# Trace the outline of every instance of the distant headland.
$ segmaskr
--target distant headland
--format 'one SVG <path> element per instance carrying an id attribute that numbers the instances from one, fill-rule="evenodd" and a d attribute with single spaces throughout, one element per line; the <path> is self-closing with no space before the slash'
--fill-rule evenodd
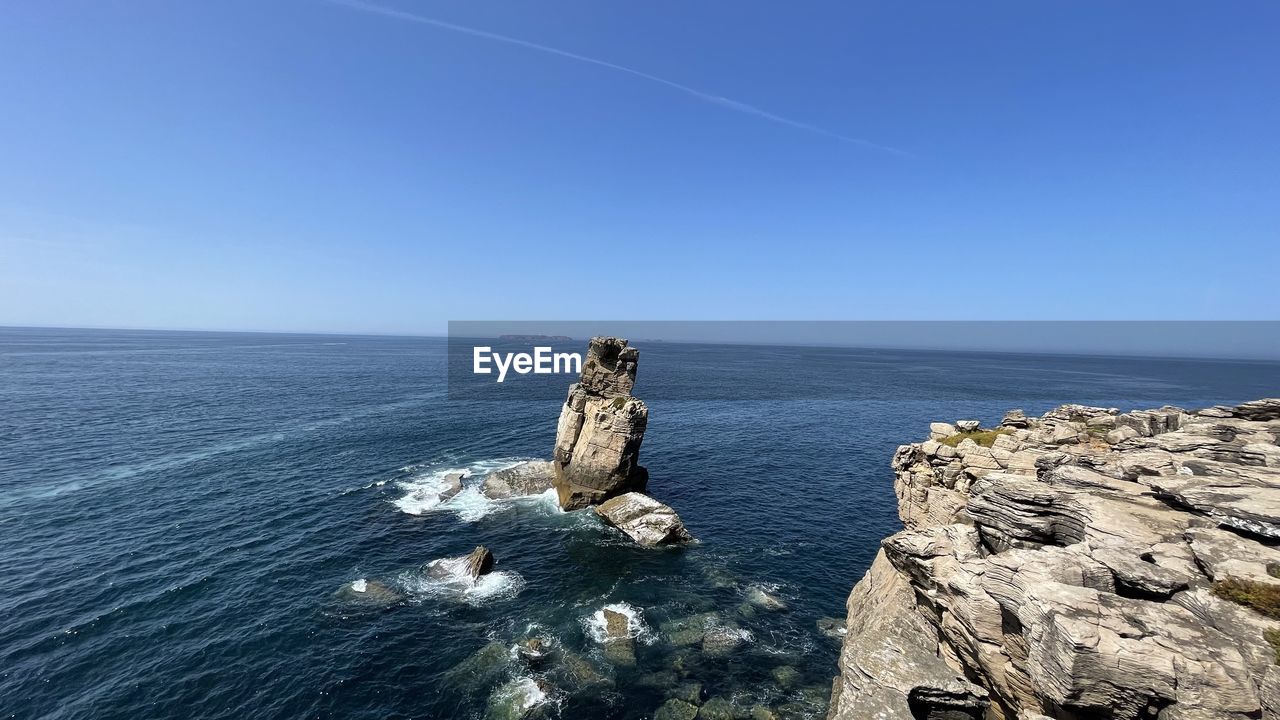
<path id="1" fill-rule="evenodd" d="M 570 336 L 560 335 L 520 334 L 507 334 L 498 336 L 497 340 L 501 342 L 569 342 L 574 340 Z"/>

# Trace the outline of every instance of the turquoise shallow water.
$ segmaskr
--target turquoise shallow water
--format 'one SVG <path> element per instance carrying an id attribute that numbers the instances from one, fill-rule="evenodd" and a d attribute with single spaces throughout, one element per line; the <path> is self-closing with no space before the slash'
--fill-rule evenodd
<path id="1" fill-rule="evenodd" d="M 475 482 L 486 470 L 549 453 L 559 408 L 555 400 L 488 402 L 448 399 L 442 339 L 0 329 L 0 682 L 0 718 L 437 718 L 502 716 L 510 693 L 545 693 L 541 717 L 642 718 L 691 683 L 742 708 L 758 702 L 800 717 L 822 715 L 838 647 L 816 630 L 818 618 L 842 615 L 844 598 L 872 558 L 880 538 L 898 528 L 888 460 L 897 444 L 922 437 L 929 421 L 967 417 L 995 421 L 1010 406 L 1037 413 L 1064 401 L 1144 408 L 1167 403 L 1198 406 L 1279 394 L 1280 366 L 1270 363 L 835 351 L 820 352 L 824 382 L 848 376 L 876 394 L 781 393 L 814 358 L 812 351 L 644 344 L 636 393 L 650 402 L 651 418 L 642 453 L 654 495 L 676 507 L 701 542 L 685 549 L 636 549 L 585 514 L 563 514 L 544 498 L 492 504 L 470 491 L 441 506 L 424 495 L 446 470 L 469 469 Z M 500 573 L 468 593 L 427 581 L 420 567 L 431 559 L 464 553 L 479 543 L 494 550 Z M 608 604 L 635 615 L 635 663 L 619 665 L 593 638 L 593 615 Z M 716 383 L 716 368 L 731 362 L 748 369 L 734 375 L 745 401 L 684 399 L 662 385 L 672 378 Z M 724 654 L 704 652 L 683 629 L 710 622 L 740 640 Z M 789 610 L 769 613 L 746 602 L 755 584 L 785 600 Z M 547 641 L 548 658 L 515 658 L 507 649 L 531 635 Z M 350 585 L 361 580 L 376 592 L 353 593 Z M 752 363 L 752 352 L 784 361 Z"/>

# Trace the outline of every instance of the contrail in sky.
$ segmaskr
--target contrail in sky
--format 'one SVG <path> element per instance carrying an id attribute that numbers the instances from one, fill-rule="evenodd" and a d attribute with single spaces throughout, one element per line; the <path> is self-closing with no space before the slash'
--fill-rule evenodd
<path id="1" fill-rule="evenodd" d="M 652 74 L 614 63 L 509 36 L 444 21 L 359 0 L 327 0 L 327 2 L 351 9 L 391 18 L 430 26 L 491 41 L 498 42 L 605 68 L 658 84 L 715 105 L 782 125 L 816 134 L 847 143 L 902 156 L 910 156 L 905 151 L 863 139 L 846 136 L 817 126 L 778 115 L 748 104 L 702 91 Z"/>

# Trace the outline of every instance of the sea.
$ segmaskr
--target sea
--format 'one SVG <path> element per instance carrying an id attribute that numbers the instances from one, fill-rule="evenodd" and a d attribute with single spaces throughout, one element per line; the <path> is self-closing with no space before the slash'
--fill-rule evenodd
<path id="1" fill-rule="evenodd" d="M 473 398 L 449 391 L 447 342 L 441 338 L 0 328 L 0 719 L 122 719 L 651 718 L 673 696 L 741 718 L 760 707 L 780 718 L 823 718 L 840 643 L 827 632 L 885 536 L 899 529 L 890 460 L 897 445 L 926 438 L 930 422 L 973 418 L 995 424 L 1012 407 L 1034 415 L 1068 402 L 1132 409 L 1166 405 L 1199 407 L 1280 395 L 1280 364 L 1257 361 L 643 343 L 635 392 L 651 409 L 640 458 L 650 473 L 649 493 L 676 509 L 698 542 L 666 549 L 639 548 L 587 512 L 563 513 L 549 495 L 495 502 L 477 491 L 487 472 L 550 455 L 561 401 L 546 397 Z M 495 571 L 475 584 L 432 578 L 423 566 L 480 546 L 496 556 Z M 602 642 L 605 608 L 625 614 L 630 638 L 622 644 Z M 449 472 L 466 472 L 463 492 L 441 503 L 437 490 Z"/>

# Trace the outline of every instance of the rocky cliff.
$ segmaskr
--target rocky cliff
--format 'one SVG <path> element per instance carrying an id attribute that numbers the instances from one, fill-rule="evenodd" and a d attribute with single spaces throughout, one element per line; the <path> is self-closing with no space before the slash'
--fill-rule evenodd
<path id="1" fill-rule="evenodd" d="M 840 720 L 942 718 L 1157 718 L 1161 720 L 1280 717 L 1280 453 L 1280 399 L 1193 411 L 1169 407 L 1135 412 L 1067 405 L 1034 419 L 1012 411 L 997 428 L 981 429 L 972 421 L 933 424 L 929 440 L 900 447 L 892 460 L 903 531 L 888 538 L 848 600 L 847 629 L 828 717 Z"/>
<path id="2" fill-rule="evenodd" d="M 581 509 L 627 492 L 644 490 L 647 484 L 647 472 L 638 463 L 640 447 L 648 421 L 648 409 L 644 403 L 630 394 L 636 379 L 638 351 L 627 346 L 627 340 L 613 337 L 596 337 L 591 339 L 579 382 L 571 386 L 560 414 L 553 457 L 554 483 L 561 507 L 566 510 Z"/>

